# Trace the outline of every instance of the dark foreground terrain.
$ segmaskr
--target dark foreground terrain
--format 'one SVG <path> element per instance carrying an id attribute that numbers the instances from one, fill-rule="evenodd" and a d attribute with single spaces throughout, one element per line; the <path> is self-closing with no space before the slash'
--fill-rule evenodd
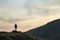
<path id="1" fill-rule="evenodd" d="M 11 31 L 13 32 L 0 32 L 0 40 L 44 40 L 42 38 L 35 36 L 34 36 L 30 34 L 20 32 L 16 31 Z"/>
<path id="2" fill-rule="evenodd" d="M 48 23 L 47 24 L 34 29 L 27 31 L 27 33 L 30 33 L 41 37 L 45 39 L 46 40 L 60 40 L 60 19 L 58 19 L 53 21 L 52 21 Z"/>

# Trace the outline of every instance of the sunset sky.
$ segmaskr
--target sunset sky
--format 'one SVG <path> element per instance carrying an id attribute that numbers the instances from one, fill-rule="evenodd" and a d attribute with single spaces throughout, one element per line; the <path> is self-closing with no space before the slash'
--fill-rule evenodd
<path id="1" fill-rule="evenodd" d="M 17 23 L 18 25 L 18 31 L 20 31 L 24 32 L 32 29 L 45 24 L 53 20 L 58 19 L 60 18 L 60 0 L 0 0 L 0 31 L 10 31 L 14 29 L 14 24 Z"/>

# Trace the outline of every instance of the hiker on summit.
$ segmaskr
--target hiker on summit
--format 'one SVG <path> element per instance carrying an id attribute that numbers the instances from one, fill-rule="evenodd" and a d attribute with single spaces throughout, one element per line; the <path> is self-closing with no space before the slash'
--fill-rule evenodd
<path id="1" fill-rule="evenodd" d="M 15 30 L 17 30 L 17 24 L 15 24 L 14 28 L 15 26 Z"/>

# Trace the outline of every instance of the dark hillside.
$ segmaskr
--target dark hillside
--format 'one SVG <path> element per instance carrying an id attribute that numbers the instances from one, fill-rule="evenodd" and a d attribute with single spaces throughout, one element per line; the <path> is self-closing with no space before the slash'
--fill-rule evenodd
<path id="1" fill-rule="evenodd" d="M 12 32 L 0 32 L 0 40 L 42 40 L 42 38 L 37 38 L 31 35 L 31 36 L 28 35 L 24 33 L 21 32 L 18 32 L 18 31 L 12 31 Z M 32 36 L 32 37 L 31 36 Z"/>
<path id="2" fill-rule="evenodd" d="M 60 19 L 56 19 L 58 20 L 55 20 L 51 22 L 47 23 L 47 24 L 37 28 L 27 31 L 27 33 L 31 33 L 31 34 L 39 36 L 46 39 L 47 40 L 60 40 Z"/>

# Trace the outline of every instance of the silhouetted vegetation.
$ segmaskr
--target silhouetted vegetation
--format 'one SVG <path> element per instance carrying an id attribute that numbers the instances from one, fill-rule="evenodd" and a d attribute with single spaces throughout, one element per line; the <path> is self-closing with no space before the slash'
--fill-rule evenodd
<path id="1" fill-rule="evenodd" d="M 31 35 L 31 36 L 28 34 L 16 31 L 11 31 L 13 32 L 0 32 L 0 40 L 42 40 L 44 39 Z"/>

